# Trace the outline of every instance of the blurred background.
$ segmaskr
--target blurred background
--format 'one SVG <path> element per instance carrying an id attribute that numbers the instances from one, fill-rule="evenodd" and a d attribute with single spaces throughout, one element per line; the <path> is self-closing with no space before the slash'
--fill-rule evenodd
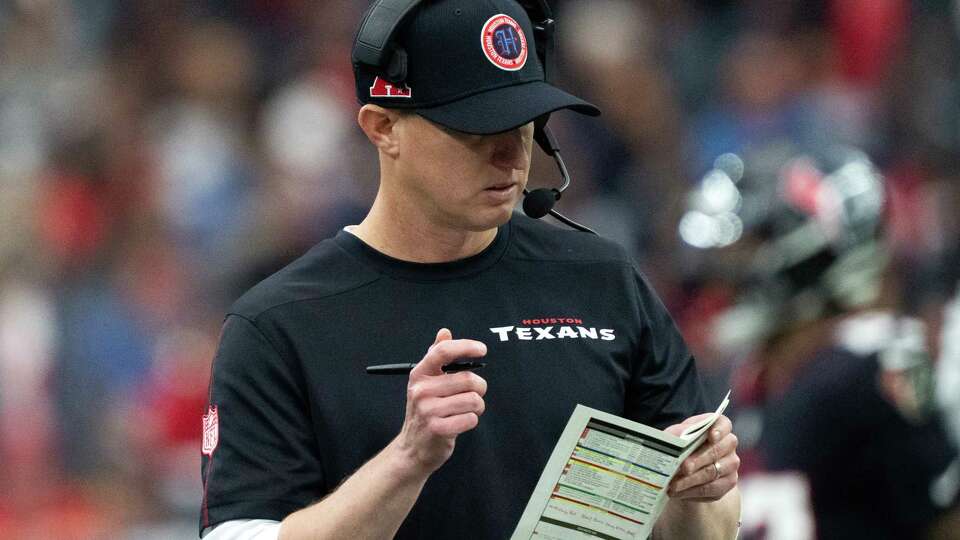
<path id="1" fill-rule="evenodd" d="M 366 0 L 0 0 L 0 538 L 194 538 L 200 497 L 199 442 L 210 365 L 224 311 L 242 292 L 342 226 L 360 221 L 377 190 L 377 157 L 355 124 L 356 104 L 349 56 L 353 33 Z M 866 152 L 886 178 L 885 243 L 890 263 L 888 305 L 924 321 L 932 358 L 941 356 L 942 314 L 960 275 L 960 8 L 953 0 L 570 0 L 554 2 L 560 24 L 560 84 L 602 107 L 599 121 L 559 113 L 551 120 L 575 180 L 559 208 L 631 250 L 676 317 L 712 390 L 731 387 L 740 361 L 711 347 L 711 322 L 737 293 L 677 232 L 689 194 L 722 154 L 744 155 L 768 145 L 850 145 Z M 553 164 L 537 156 L 532 184 L 555 185 Z"/>

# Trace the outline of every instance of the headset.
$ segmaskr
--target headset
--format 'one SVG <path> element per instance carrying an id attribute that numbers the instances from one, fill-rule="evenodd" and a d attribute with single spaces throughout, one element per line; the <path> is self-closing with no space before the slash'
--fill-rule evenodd
<path id="1" fill-rule="evenodd" d="M 407 74 L 407 52 L 394 42 L 394 37 L 408 18 L 423 0 L 376 0 L 368 11 L 361 25 L 354 43 L 352 60 L 355 65 L 364 65 L 374 68 L 392 83 L 399 84 L 405 82 Z M 543 151 L 554 159 L 563 180 L 560 188 L 542 188 L 531 191 L 524 189 L 523 209 L 526 215 L 538 219 L 548 214 L 563 223 L 577 230 L 597 234 L 594 230 L 567 218 L 552 208 L 571 183 L 571 178 L 562 158 L 556 139 L 546 125 L 549 114 L 535 120 L 534 139 Z M 550 63 L 555 59 L 556 24 L 546 0 L 517 0 L 533 22 L 536 51 L 544 71 L 545 79 L 548 83 L 554 67 Z"/>

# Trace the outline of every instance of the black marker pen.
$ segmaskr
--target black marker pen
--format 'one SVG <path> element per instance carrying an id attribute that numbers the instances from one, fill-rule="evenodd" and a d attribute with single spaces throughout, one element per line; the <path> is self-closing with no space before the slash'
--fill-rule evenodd
<path id="1" fill-rule="evenodd" d="M 400 364 L 390 364 L 367 366 L 365 371 L 369 374 L 378 375 L 406 375 L 418 364 L 414 363 L 402 363 Z M 487 365 L 485 362 L 466 362 L 456 362 L 444 365 L 440 369 L 445 373 L 454 373 L 464 371 L 480 369 Z"/>

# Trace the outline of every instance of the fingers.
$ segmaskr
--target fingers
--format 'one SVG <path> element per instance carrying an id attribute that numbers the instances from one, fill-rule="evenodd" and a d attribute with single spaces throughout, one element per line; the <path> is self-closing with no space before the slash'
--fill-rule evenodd
<path id="1" fill-rule="evenodd" d="M 678 492 L 700 485 L 710 483 L 718 478 L 718 469 L 714 465 L 716 462 L 719 469 L 719 473 L 721 476 L 727 476 L 738 471 L 740 463 L 739 457 L 734 453 L 720 457 L 715 461 L 711 459 L 708 464 L 696 469 L 691 473 L 677 476 L 671 483 L 671 487 Z"/>
<path id="2" fill-rule="evenodd" d="M 417 401 L 432 397 L 445 397 L 467 392 L 473 392 L 482 397 L 487 393 L 487 381 L 475 373 L 467 371 L 453 374 L 448 374 L 442 377 L 436 377 L 422 378 L 418 380 L 412 380 L 408 386 L 408 401 Z"/>
<path id="3" fill-rule="evenodd" d="M 701 469 L 716 462 L 728 455 L 735 452 L 738 442 L 737 436 L 729 432 L 718 442 L 708 442 L 685 460 L 680 469 L 680 475 L 689 475 L 696 471 Z"/>
<path id="4" fill-rule="evenodd" d="M 717 500 L 725 494 L 737 484 L 740 459 L 736 452 L 738 441 L 736 435 L 732 433 L 732 422 L 722 414 L 711 428 L 706 444 L 689 457 L 682 463 L 677 475 L 671 482 L 669 489 L 670 496 L 676 498 L 699 500 Z M 682 426 L 697 421 L 697 417 L 692 417 L 679 426 L 682 432 Z"/>
<path id="5" fill-rule="evenodd" d="M 732 423 L 730 419 L 721 414 L 711 428 L 711 431 L 709 437 L 710 442 L 715 443 L 723 439 L 728 435 L 732 433 Z"/>
<path id="6" fill-rule="evenodd" d="M 738 470 L 740 463 L 739 457 L 735 454 L 731 454 L 717 462 L 721 476 L 717 477 L 717 468 L 712 464 L 697 471 L 693 474 L 670 483 L 669 493 L 672 498 L 687 499 L 718 500 L 737 484 L 739 477 Z"/>
<path id="7" fill-rule="evenodd" d="M 483 343 L 475 340 L 462 339 L 454 340 L 451 331 L 442 327 L 421 361 L 411 370 L 407 387 L 407 399 L 404 423 L 396 440 L 397 448 L 420 470 L 431 472 L 437 469 L 452 455 L 456 436 L 477 426 L 485 408 L 484 396 L 487 389 L 487 383 L 481 376 L 469 371 L 447 374 L 442 371 L 442 366 L 463 358 L 477 358 L 485 356 L 488 350 Z"/>
<path id="8" fill-rule="evenodd" d="M 467 339 L 451 339 L 449 330 L 441 329 L 434 344 L 428 350 L 423 358 L 411 372 L 410 379 L 426 376 L 443 374 L 442 366 L 463 358 L 479 358 L 485 356 L 487 352 L 487 346 L 479 341 Z"/>
<path id="9" fill-rule="evenodd" d="M 452 340 L 452 334 L 450 330 L 446 328 L 439 329 L 434 342 L 432 346 L 437 344 L 443 341 Z"/>
<path id="10" fill-rule="evenodd" d="M 430 428 L 433 433 L 438 436 L 448 438 L 454 437 L 462 433 L 470 430 L 476 427 L 479 422 L 479 418 L 477 414 L 473 413 L 466 413 L 464 414 L 441 418 L 437 417 L 432 419 L 430 423 Z"/>
<path id="11" fill-rule="evenodd" d="M 428 398 L 417 403 L 417 411 L 421 416 L 445 418 L 469 413 L 473 413 L 478 416 L 482 415 L 485 409 L 485 403 L 481 396 L 473 392 L 467 392 L 444 398 Z"/>
<path id="12" fill-rule="evenodd" d="M 672 425 L 664 430 L 667 432 L 679 436 L 687 426 L 694 424 L 713 414 L 714 413 L 703 413 L 687 418 L 681 423 Z"/>
<path id="13" fill-rule="evenodd" d="M 485 410 L 485 403 L 482 396 L 486 393 L 486 381 L 471 372 L 463 372 L 442 377 L 432 377 L 408 387 L 407 416 L 405 423 L 413 431 L 427 437 L 424 442 L 435 437 L 450 438 L 478 426 L 479 418 Z"/>

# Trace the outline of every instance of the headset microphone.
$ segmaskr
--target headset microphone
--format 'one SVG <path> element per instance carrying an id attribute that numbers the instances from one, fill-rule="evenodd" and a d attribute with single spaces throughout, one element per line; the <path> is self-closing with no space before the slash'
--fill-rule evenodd
<path id="1" fill-rule="evenodd" d="M 541 218 L 549 213 L 555 203 L 560 197 L 561 193 L 557 189 L 541 188 L 532 191 L 528 191 L 524 199 L 522 207 L 525 214 L 530 217 L 537 219 Z"/>

